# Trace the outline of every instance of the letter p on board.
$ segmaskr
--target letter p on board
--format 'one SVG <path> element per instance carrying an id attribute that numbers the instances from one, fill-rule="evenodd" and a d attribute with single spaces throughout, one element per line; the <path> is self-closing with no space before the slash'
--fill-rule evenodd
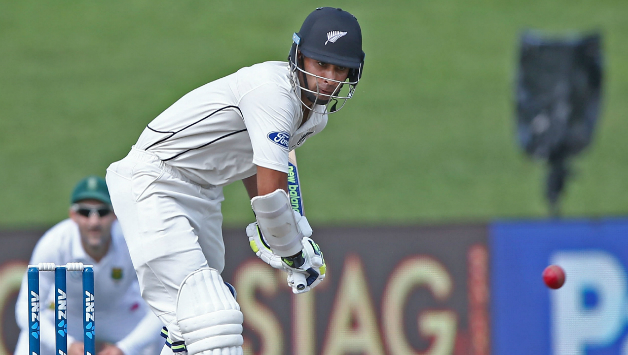
<path id="1" fill-rule="evenodd" d="M 623 267 L 616 257 L 605 251 L 583 251 L 579 252 L 559 252 L 552 255 L 550 263 L 560 265 L 564 269 L 568 279 L 561 289 L 550 292 L 551 302 L 552 342 L 553 354 L 563 354 L 586 355 L 586 346 L 604 346 L 613 343 L 622 333 L 623 328 L 626 323 L 626 274 Z"/>

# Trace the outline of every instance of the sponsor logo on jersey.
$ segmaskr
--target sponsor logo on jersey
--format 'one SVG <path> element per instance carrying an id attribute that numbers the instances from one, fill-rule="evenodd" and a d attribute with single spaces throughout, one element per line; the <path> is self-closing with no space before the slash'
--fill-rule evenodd
<path id="1" fill-rule="evenodd" d="M 299 139 L 296 145 L 299 146 L 303 144 L 309 135 L 313 134 L 315 132 L 311 131 L 308 131 Z"/>
<path id="2" fill-rule="evenodd" d="M 331 31 L 327 33 L 327 37 L 328 39 L 325 43 L 326 46 L 328 42 L 334 43 L 340 38 L 346 35 L 347 33 L 348 32 L 336 31 Z"/>
<path id="3" fill-rule="evenodd" d="M 285 132 L 270 132 L 267 136 L 269 140 L 278 145 L 286 149 L 287 150 L 289 145 L 290 135 L 289 133 Z"/>
<path id="4" fill-rule="evenodd" d="M 112 279 L 117 280 L 121 280 L 123 277 L 123 272 L 122 268 L 112 268 L 111 275 Z"/>

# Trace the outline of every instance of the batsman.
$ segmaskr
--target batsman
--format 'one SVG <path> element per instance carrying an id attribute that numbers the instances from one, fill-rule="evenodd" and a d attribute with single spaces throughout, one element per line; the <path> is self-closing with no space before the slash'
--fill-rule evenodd
<path id="1" fill-rule="evenodd" d="M 106 178 L 115 212 L 121 224 L 138 277 L 143 297 L 165 325 L 163 333 L 167 339 L 161 354 L 181 354 L 242 355 L 242 315 L 232 286 L 222 281 L 221 274 L 226 261 L 221 229 L 222 186 L 242 180 L 249 195 L 256 220 L 246 230 L 252 248 L 260 258 L 272 266 L 286 271 L 288 283 L 295 293 L 308 292 L 325 278 L 325 264 L 319 246 L 311 239 L 312 231 L 306 218 L 293 208 L 288 191 L 289 153 L 326 127 L 329 114 L 339 111 L 352 96 L 361 77 L 364 63 L 361 28 L 354 15 L 337 8 L 317 8 L 308 15 L 298 33 L 294 34 L 287 62 L 273 61 L 256 64 L 204 85 L 186 94 L 148 124 L 125 158 L 108 166 Z"/>

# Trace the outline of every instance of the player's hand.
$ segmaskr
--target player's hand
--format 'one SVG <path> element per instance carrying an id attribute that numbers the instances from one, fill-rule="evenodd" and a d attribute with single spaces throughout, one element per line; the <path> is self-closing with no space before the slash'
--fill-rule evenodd
<path id="1" fill-rule="evenodd" d="M 318 244 L 308 237 L 304 237 L 302 240 L 303 249 L 300 256 L 280 259 L 284 262 L 284 267 L 288 274 L 287 280 L 288 284 L 292 289 L 293 293 L 297 294 L 309 291 L 322 282 L 326 274 L 326 266 L 323 255 Z"/>
<path id="2" fill-rule="evenodd" d="M 284 269 L 284 265 L 278 255 L 274 254 L 262 237 L 256 222 L 247 225 L 246 232 L 249 239 L 250 247 L 261 260 L 273 267 L 280 269 Z"/>
<path id="3" fill-rule="evenodd" d="M 83 355 L 84 353 L 84 344 L 81 342 L 74 342 L 69 345 L 67 355 Z"/>
<path id="4" fill-rule="evenodd" d="M 103 347 L 101 351 L 98 352 L 98 355 L 124 355 L 124 352 L 114 344 L 106 343 Z"/>
<path id="5" fill-rule="evenodd" d="M 325 278 L 326 268 L 325 262 L 320 247 L 308 236 L 312 236 L 312 230 L 306 218 L 297 213 L 299 229 L 304 236 L 301 241 L 303 248 L 300 254 L 294 257 L 286 258 L 282 258 L 274 253 L 267 244 L 262 236 L 256 223 L 252 223 L 247 226 L 246 231 L 252 249 L 260 259 L 275 268 L 287 271 L 287 283 L 292 289 L 293 293 L 297 294 L 307 292 L 316 286 Z"/>

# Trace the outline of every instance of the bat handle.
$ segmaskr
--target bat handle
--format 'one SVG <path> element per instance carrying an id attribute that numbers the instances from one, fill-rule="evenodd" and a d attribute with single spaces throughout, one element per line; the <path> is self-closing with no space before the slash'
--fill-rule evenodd
<path id="1" fill-rule="evenodd" d="M 307 276 L 302 273 L 298 272 L 293 272 L 292 275 L 292 281 L 295 288 L 300 291 L 304 290 L 307 286 L 307 282 L 306 277 Z"/>
<path id="2" fill-rule="evenodd" d="M 292 268 L 299 268 L 305 263 L 305 259 L 302 252 L 301 252 L 289 257 L 282 257 L 282 261 Z"/>

